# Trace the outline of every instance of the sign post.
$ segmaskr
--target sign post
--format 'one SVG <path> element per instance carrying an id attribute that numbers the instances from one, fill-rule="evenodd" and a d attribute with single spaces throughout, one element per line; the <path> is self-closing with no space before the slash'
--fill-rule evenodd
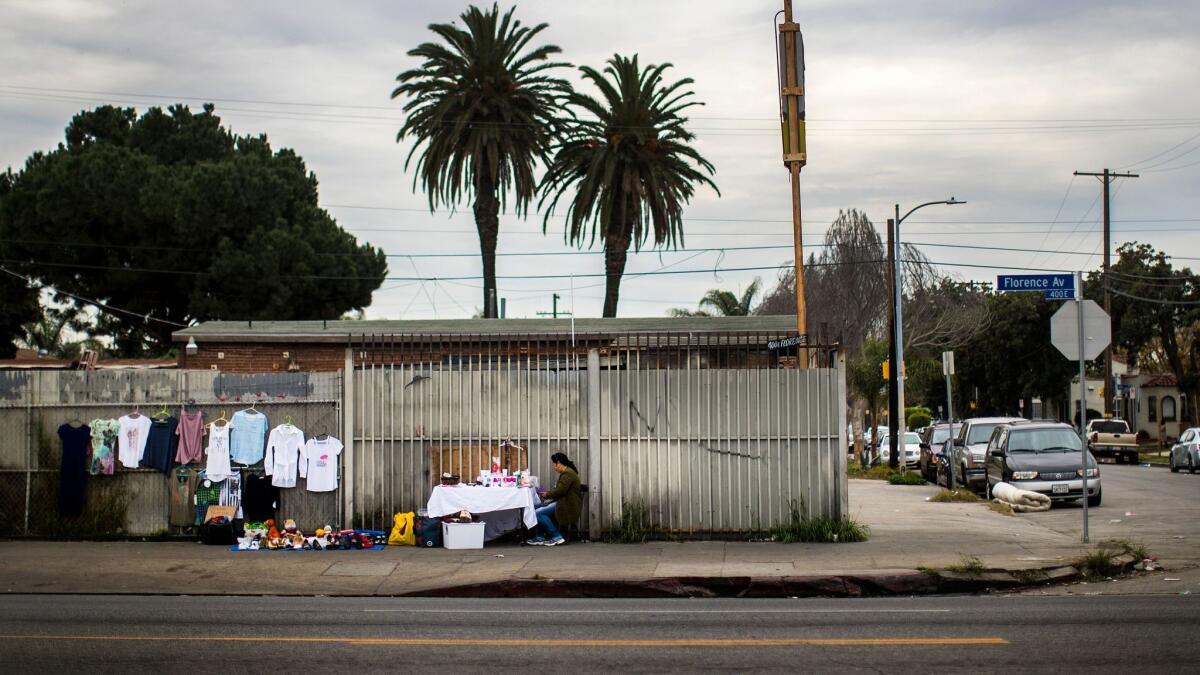
<path id="1" fill-rule="evenodd" d="M 1086 362 L 1084 357 L 1085 345 L 1084 312 L 1082 290 L 1082 272 L 1076 272 L 1076 285 L 1075 300 L 1078 318 L 1078 332 L 1080 415 L 1080 436 L 1082 447 L 1081 455 L 1082 461 L 1082 511 L 1083 515 L 1082 532 L 1082 543 L 1089 543 L 1088 484 L 1088 456 L 1086 432 L 1086 389 L 1085 372 Z"/>
<path id="2" fill-rule="evenodd" d="M 955 373 L 954 358 L 954 351 L 944 351 L 942 355 L 943 373 L 945 377 L 947 401 L 947 419 L 950 426 L 951 437 L 953 437 L 953 424 L 954 418 L 952 396 L 952 377 Z"/>

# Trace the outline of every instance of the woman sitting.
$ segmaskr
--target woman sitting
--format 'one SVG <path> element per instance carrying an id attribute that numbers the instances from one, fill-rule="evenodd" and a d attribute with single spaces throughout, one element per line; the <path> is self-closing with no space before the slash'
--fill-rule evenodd
<path id="1" fill-rule="evenodd" d="M 564 453 L 558 452 L 549 457 L 553 468 L 559 475 L 555 488 L 542 494 L 543 504 L 535 510 L 539 525 L 535 530 L 535 536 L 525 543 L 532 545 L 555 546 L 566 542 L 559 529 L 574 524 L 579 517 L 582 506 L 582 489 L 577 467 Z"/>

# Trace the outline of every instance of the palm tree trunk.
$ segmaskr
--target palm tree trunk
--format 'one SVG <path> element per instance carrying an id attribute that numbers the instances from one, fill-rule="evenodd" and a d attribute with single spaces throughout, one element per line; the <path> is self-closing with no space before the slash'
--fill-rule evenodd
<path id="1" fill-rule="evenodd" d="M 473 210 L 479 237 L 484 279 L 483 288 L 483 318 L 496 318 L 496 308 L 493 304 L 496 291 L 496 278 L 495 263 L 498 235 L 498 220 L 499 204 L 496 194 L 495 182 L 482 161 L 478 166 L 476 177 L 476 199 Z"/>
<path id="2" fill-rule="evenodd" d="M 606 318 L 616 318 L 620 284 L 627 261 L 627 251 L 630 244 L 630 233 L 633 228 L 613 228 L 613 235 L 605 240 L 605 257 L 606 289 L 602 316 Z"/>

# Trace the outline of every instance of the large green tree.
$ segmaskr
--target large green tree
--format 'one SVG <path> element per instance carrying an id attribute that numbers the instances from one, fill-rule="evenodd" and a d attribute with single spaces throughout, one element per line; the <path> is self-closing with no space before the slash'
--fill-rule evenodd
<path id="1" fill-rule="evenodd" d="M 4 230 L 0 228 L 0 358 L 11 358 L 16 355 L 17 340 L 24 335 L 24 325 L 37 320 L 40 316 L 38 292 L 23 276 L 12 270 L 15 259 L 12 249 L 12 242 L 8 240 Z M 10 170 L 0 174 L 0 213 L 15 177 Z"/>
<path id="2" fill-rule="evenodd" d="M 75 297 L 58 298 L 77 308 L 91 305 L 97 312 L 93 334 L 112 337 L 118 353 L 164 352 L 170 345 L 170 334 L 181 325 L 209 319 L 335 319 L 348 310 L 365 307 L 387 272 L 383 252 L 359 243 L 318 206 L 317 179 L 291 149 L 273 151 L 265 136 L 236 136 L 223 127 L 211 104 L 194 113 L 182 104 L 168 109 L 150 108 L 139 117 L 133 109 L 106 106 L 76 114 L 66 129 L 66 141 L 50 152 L 32 154 L 0 202 L 0 237 L 5 243 L 7 265 Z"/>
<path id="3" fill-rule="evenodd" d="M 1020 399 L 1026 399 L 1026 414 L 1032 409 L 1031 401 L 1034 397 L 1066 403 L 1072 375 L 1077 374 L 1077 364 L 1067 360 L 1050 342 L 1050 319 L 1061 303 L 1046 300 L 1034 293 L 994 293 L 987 296 L 988 314 L 992 317 L 987 329 L 979 332 L 954 352 L 958 386 L 955 392 L 955 411 L 962 419 L 980 414 L 1017 414 Z"/>
<path id="4" fill-rule="evenodd" d="M 1188 398 L 1187 412 L 1194 421 L 1200 405 L 1200 331 L 1200 278 L 1186 267 L 1176 268 L 1166 254 L 1147 244 L 1129 242 L 1119 246 L 1117 261 L 1110 267 L 1111 313 L 1113 320 L 1113 345 L 1128 356 L 1131 364 L 1146 370 L 1169 371 L 1176 376 L 1182 394 Z M 1089 296 L 1099 301 L 1103 296 L 1103 275 L 1099 273 L 1091 275 L 1086 286 Z"/>
<path id="5" fill-rule="evenodd" d="M 543 228 L 561 199 L 567 198 L 565 240 L 580 246 L 602 240 L 605 253 L 606 290 L 602 316 L 615 318 L 629 249 L 639 250 L 652 234 L 655 247 L 673 247 L 683 244 L 682 210 L 700 183 L 720 192 L 709 176 L 715 172 L 713 166 L 692 145 L 695 136 L 686 129 L 682 111 L 703 103 L 691 99 L 692 92 L 684 89 L 693 82 L 689 77 L 667 84 L 662 77 L 671 64 L 640 66 L 636 55 L 630 58 L 614 55 L 602 72 L 586 66 L 579 68 L 584 78 L 600 92 L 600 98 L 574 91 L 566 98 L 572 118 L 543 179 L 540 205 L 545 206 Z"/>
<path id="6" fill-rule="evenodd" d="M 407 115 L 396 141 L 416 140 L 405 161 L 406 170 L 416 157 L 414 188 L 419 184 L 427 196 L 431 211 L 441 206 L 453 207 L 463 199 L 472 199 L 483 265 L 483 304 L 486 316 L 495 317 L 495 260 L 499 228 L 499 213 L 510 195 L 516 212 L 524 215 L 536 191 L 535 167 L 545 161 L 554 138 L 560 110 L 557 100 L 568 87 L 565 82 L 550 75 L 549 70 L 568 65 L 548 60 L 562 49 L 552 45 L 529 46 L 531 41 L 548 26 L 544 23 L 528 28 L 512 17 L 515 7 L 502 14 L 495 4 L 488 12 L 471 5 L 461 16 L 463 27 L 452 24 L 432 24 L 428 28 L 443 41 L 423 43 L 407 53 L 422 60 L 421 65 L 399 74 L 391 98 L 408 97 L 403 109 Z"/>

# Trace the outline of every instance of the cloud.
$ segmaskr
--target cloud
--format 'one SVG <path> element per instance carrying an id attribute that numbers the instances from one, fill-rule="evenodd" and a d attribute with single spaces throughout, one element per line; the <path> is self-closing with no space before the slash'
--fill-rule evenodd
<path id="1" fill-rule="evenodd" d="M 1131 165 L 1198 133 L 1200 47 L 1190 27 L 1200 24 L 1200 8 L 1191 2 L 894 2 L 830 0 L 796 5 L 806 44 L 810 162 L 803 174 L 805 230 L 812 245 L 841 208 L 858 207 L 881 225 L 894 207 L 956 195 L 969 205 L 923 211 L 905 225 L 913 241 L 1047 248 L 1036 260 L 1047 266 L 1096 265 L 1098 258 L 1068 254 L 1097 250 L 1098 183 L 1070 177 L 1072 171 Z M 0 85 L 0 165 L 20 166 L 31 152 L 54 147 L 72 113 L 98 103 L 138 105 L 217 100 L 217 110 L 238 133 L 267 133 L 276 147 L 294 147 L 320 179 L 325 204 L 398 207 L 412 212 L 329 207 L 343 226 L 394 254 L 474 252 L 478 247 L 467 203 L 458 215 L 421 213 L 427 204 L 401 166 L 408 146 L 395 143 L 402 103 L 388 99 L 397 73 L 416 64 L 405 52 L 430 37 L 428 23 L 453 21 L 465 6 L 440 2 L 163 3 L 146 1 L 115 4 L 75 2 L 8 3 L 0 7 L 0 59 L 8 66 Z M 716 166 L 722 197 L 700 189 L 687 212 L 689 247 L 773 245 L 779 249 L 692 253 L 639 253 L 629 271 L 774 266 L 791 258 L 788 178 L 780 162 L 772 21 L 779 2 L 612 1 L 600 12 L 595 5 L 544 1 L 521 3 L 516 13 L 525 24 L 549 23 L 541 38 L 562 47 L 565 61 L 598 65 L 614 53 L 639 53 L 643 61 L 674 63 L 670 76 L 695 78 L 694 91 L 707 105 L 692 112 L 699 148 Z M 1186 218 L 1200 207 L 1195 167 L 1149 174 L 1120 187 L 1113 204 L 1117 241 L 1135 237 L 1181 255 L 1198 223 L 1126 222 Z M 661 315 L 668 306 L 692 306 L 709 286 L 743 287 L 756 276 L 774 279 L 773 270 L 629 278 L 622 288 L 622 313 Z M 460 316 L 483 303 L 472 280 L 417 284 L 389 280 L 367 313 L 371 316 Z M 557 219 L 542 236 L 540 216 L 521 220 L 503 216 L 500 252 L 564 252 Z M 602 273 L 601 255 L 499 259 L 500 275 Z M 512 314 L 527 315 L 549 308 L 551 292 L 570 287 L 567 279 L 501 281 Z M 1031 255 L 930 248 L 932 259 L 956 263 L 1028 266 Z M 479 275 L 478 258 L 413 259 L 420 273 L 444 278 Z M 575 298 L 579 315 L 598 315 L 603 292 L 596 277 L 578 277 Z M 390 268 L 397 278 L 416 274 L 407 258 L 392 258 Z M 970 278 L 989 279 L 997 270 L 947 267 Z"/>

